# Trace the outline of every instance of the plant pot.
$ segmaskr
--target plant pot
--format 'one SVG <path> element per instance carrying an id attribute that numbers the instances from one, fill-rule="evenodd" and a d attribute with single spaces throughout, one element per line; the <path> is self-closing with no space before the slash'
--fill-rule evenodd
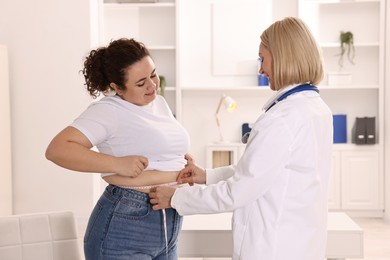
<path id="1" fill-rule="evenodd" d="M 328 72 L 328 85 L 331 86 L 350 85 L 352 82 L 352 73 L 348 72 Z"/>

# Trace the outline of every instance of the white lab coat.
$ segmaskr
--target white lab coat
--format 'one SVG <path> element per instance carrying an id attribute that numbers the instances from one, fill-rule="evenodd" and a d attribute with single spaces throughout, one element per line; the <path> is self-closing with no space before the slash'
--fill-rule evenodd
<path id="1" fill-rule="evenodd" d="M 207 170 L 207 186 L 196 186 L 177 189 L 172 199 L 172 205 L 180 215 L 204 214 L 234 211 L 232 223 L 233 237 L 233 260 L 323 260 L 325 256 L 327 226 L 327 200 L 328 180 L 331 169 L 331 155 L 333 135 L 332 113 L 316 91 L 303 91 L 289 96 L 261 115 L 253 125 L 246 149 L 237 165 Z M 290 86 L 278 92 L 277 97 L 294 86 Z"/>

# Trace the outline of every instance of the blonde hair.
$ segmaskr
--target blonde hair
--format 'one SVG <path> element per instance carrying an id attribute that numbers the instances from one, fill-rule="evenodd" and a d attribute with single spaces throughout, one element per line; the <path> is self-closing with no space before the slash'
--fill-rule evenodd
<path id="1" fill-rule="evenodd" d="M 261 36 L 261 42 L 270 52 L 273 59 L 272 68 L 273 78 L 275 89 L 279 89 L 292 84 L 301 84 L 309 82 L 314 85 L 318 85 L 324 76 L 322 53 L 309 28 L 301 19 L 293 17 L 288 17 L 274 23 L 263 32 Z"/>

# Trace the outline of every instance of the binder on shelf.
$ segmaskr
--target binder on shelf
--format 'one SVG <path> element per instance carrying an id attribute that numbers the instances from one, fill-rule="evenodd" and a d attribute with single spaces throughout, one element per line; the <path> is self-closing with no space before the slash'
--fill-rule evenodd
<path id="1" fill-rule="evenodd" d="M 369 144 L 374 144 L 376 143 L 375 124 L 375 117 L 367 117 L 365 118 L 366 122 L 366 143 Z"/>
<path id="2" fill-rule="evenodd" d="M 352 143 L 359 144 L 365 144 L 366 142 L 366 122 L 365 118 L 356 117 L 353 128 L 352 129 Z"/>
<path id="3" fill-rule="evenodd" d="M 352 129 L 352 142 L 356 144 L 374 144 L 376 143 L 375 124 L 375 117 L 356 117 L 354 125 Z"/>
<path id="4" fill-rule="evenodd" d="M 347 143 L 347 116 L 344 114 L 340 114 L 336 115 L 333 115 L 333 143 Z"/>

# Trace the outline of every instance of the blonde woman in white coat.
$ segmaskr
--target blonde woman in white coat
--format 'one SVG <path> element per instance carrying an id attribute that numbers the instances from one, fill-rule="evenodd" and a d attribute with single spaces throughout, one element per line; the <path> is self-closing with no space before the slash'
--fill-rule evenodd
<path id="1" fill-rule="evenodd" d="M 233 260 L 323 260 L 325 255 L 327 228 L 327 199 L 328 181 L 331 170 L 331 156 L 333 132 L 331 111 L 321 98 L 316 87 L 323 78 L 323 65 L 321 53 L 317 44 L 307 26 L 298 18 L 288 17 L 273 24 L 262 33 L 259 54 L 262 65 L 260 71 L 269 78 L 270 86 L 276 93 L 264 107 L 265 112 L 259 116 L 251 131 L 245 151 L 237 165 L 206 170 L 196 165 L 191 165 L 182 170 L 178 178 L 179 182 L 206 184 L 177 189 L 166 187 L 158 187 L 149 194 L 154 210 L 173 206 L 180 215 L 208 214 L 233 211 Z"/>

